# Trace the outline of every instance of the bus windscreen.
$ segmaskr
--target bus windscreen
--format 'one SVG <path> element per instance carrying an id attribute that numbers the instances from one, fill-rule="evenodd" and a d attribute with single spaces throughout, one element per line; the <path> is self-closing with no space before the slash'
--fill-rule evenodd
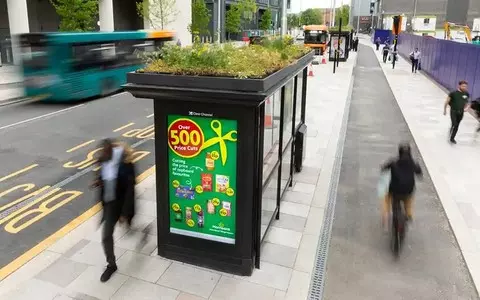
<path id="1" fill-rule="evenodd" d="M 311 31 L 305 31 L 305 40 L 304 38 L 305 43 L 320 44 L 325 44 L 327 40 L 327 34 L 325 31 L 321 31 L 313 30 Z"/>
<path id="2" fill-rule="evenodd" d="M 48 68 L 48 58 L 47 49 L 44 47 L 38 47 L 33 46 L 29 47 L 24 45 L 21 46 L 22 59 L 23 67 L 27 69 L 34 70 L 42 70 Z"/>
<path id="3" fill-rule="evenodd" d="M 45 35 L 41 34 L 27 34 L 23 35 L 20 35 L 19 41 L 21 52 L 23 67 L 30 70 L 42 70 L 48 68 L 48 64 L 47 41 Z"/>

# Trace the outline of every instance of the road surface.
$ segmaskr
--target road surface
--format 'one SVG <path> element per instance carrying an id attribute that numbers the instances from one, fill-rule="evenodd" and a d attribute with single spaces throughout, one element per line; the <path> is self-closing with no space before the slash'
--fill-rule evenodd
<path id="1" fill-rule="evenodd" d="M 100 142 L 105 137 L 116 137 L 136 146 L 137 175 L 151 173 L 154 161 L 153 105 L 151 100 L 139 100 L 126 93 L 77 104 L 66 105 L 33 103 L 27 104 L 14 104 L 0 107 L 0 241 L 0 268 L 2 268 L 79 216 L 94 205 L 96 192 L 87 188 L 93 177 L 92 171 Z"/>

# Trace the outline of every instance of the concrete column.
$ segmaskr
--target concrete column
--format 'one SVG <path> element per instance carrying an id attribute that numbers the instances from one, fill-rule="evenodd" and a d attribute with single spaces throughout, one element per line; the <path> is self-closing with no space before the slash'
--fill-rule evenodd
<path id="1" fill-rule="evenodd" d="M 213 42 L 223 42 L 225 39 L 225 9 L 226 9 L 224 0 L 215 0 L 212 5 L 213 7 L 213 12 L 212 10 L 211 18 L 213 22 L 213 29 L 211 33 L 211 34 L 213 38 Z"/>
<path id="2" fill-rule="evenodd" d="M 287 0 L 281 0 L 281 34 L 282 36 L 287 34 Z"/>
<path id="3" fill-rule="evenodd" d="M 18 39 L 16 35 L 25 33 L 29 33 L 29 27 L 28 12 L 26 0 L 7 0 L 7 8 L 8 12 L 9 24 L 10 31 L 12 44 L 12 52 L 13 56 L 14 64 L 20 64 L 20 55 L 21 53 L 19 48 Z"/>
<path id="4" fill-rule="evenodd" d="M 100 0 L 99 3 L 99 15 L 100 27 L 100 31 L 105 31 L 109 32 L 114 31 L 114 15 L 113 4 L 113 0 Z"/>
<path id="5" fill-rule="evenodd" d="M 175 31 L 177 39 L 180 39 L 182 46 L 191 45 L 192 43 L 192 36 L 188 30 L 188 26 L 191 22 L 192 18 L 191 11 L 191 0 L 176 0 L 176 10 L 178 13 L 175 19 L 172 23 L 167 25 L 166 29 Z"/>
<path id="6" fill-rule="evenodd" d="M 149 18 L 144 17 L 143 20 L 144 25 L 144 29 L 147 30 L 151 29 L 151 25 L 148 19 Z"/>

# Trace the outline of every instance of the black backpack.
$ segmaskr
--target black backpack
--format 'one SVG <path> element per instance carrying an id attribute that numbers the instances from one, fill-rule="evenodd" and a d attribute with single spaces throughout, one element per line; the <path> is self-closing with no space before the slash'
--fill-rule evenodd
<path id="1" fill-rule="evenodd" d="M 480 98 L 478 98 L 474 100 L 471 103 L 471 108 L 477 111 L 479 111 L 480 109 Z"/>

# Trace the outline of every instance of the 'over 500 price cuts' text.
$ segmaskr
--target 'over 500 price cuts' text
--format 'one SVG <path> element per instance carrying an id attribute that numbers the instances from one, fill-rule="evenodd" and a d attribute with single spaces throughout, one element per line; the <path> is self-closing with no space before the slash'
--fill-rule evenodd
<path id="1" fill-rule="evenodd" d="M 194 157 L 199 154 L 202 148 L 204 141 L 204 135 L 202 130 L 196 123 L 189 119 L 182 119 L 177 120 L 170 124 L 168 131 L 168 143 L 171 150 L 181 157 L 188 158 Z"/>

